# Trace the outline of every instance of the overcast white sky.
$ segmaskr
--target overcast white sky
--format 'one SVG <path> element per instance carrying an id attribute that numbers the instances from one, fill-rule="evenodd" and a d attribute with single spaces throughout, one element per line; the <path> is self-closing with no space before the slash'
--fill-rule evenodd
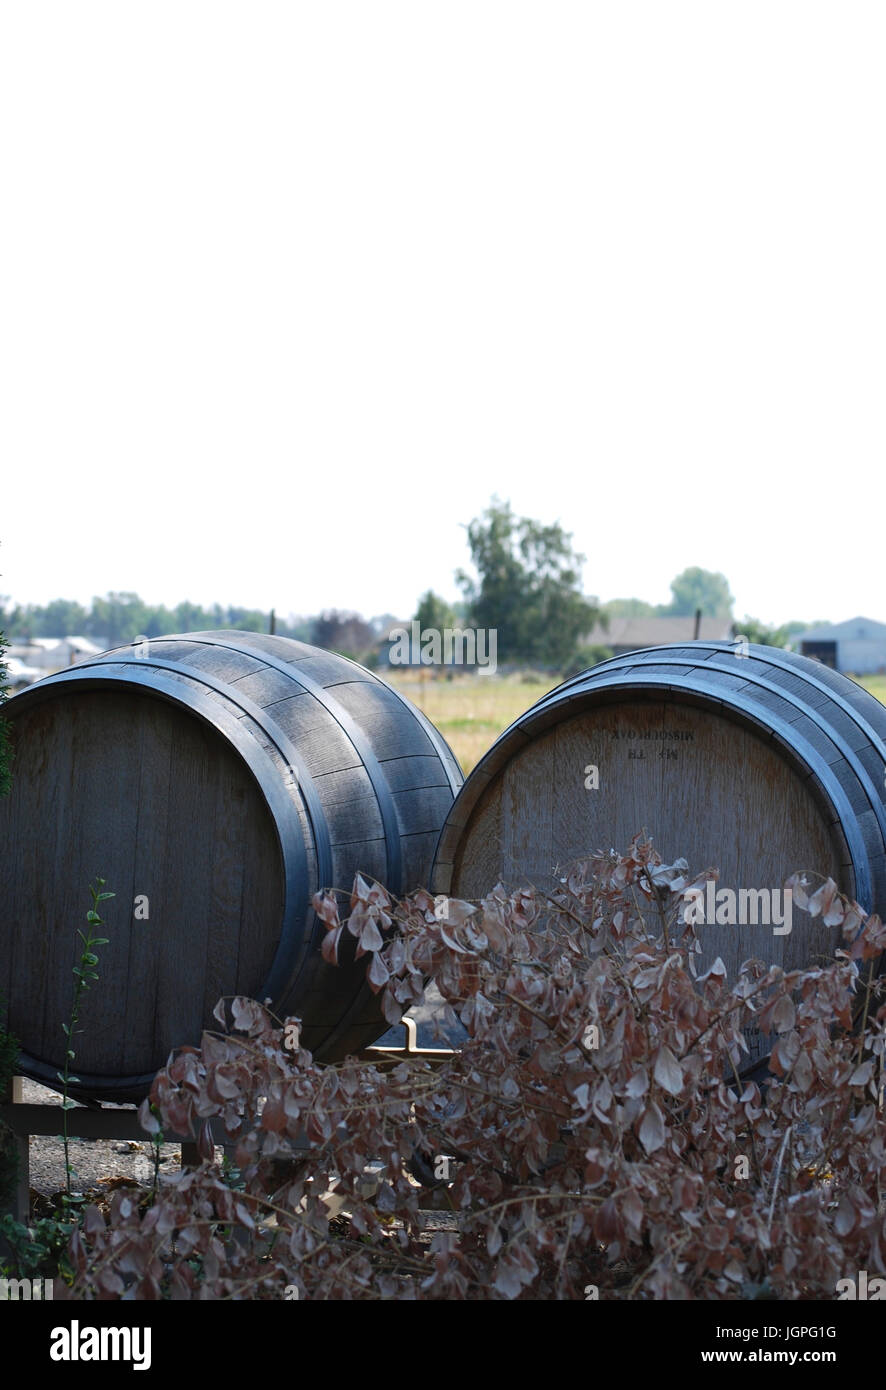
<path id="1" fill-rule="evenodd" d="M 3 5 L 0 23 L 0 338 L 2 346 L 0 593 L 23 603 L 133 589 L 152 602 L 242 603 L 302 614 L 331 606 L 408 615 L 425 587 L 456 598 L 453 571 L 468 560 L 463 526 L 498 492 L 521 514 L 563 522 L 584 554 L 587 593 L 666 601 L 672 576 L 689 564 L 724 571 L 742 614 L 773 620 L 886 616 L 883 536 L 886 339 L 886 8 L 880 3 L 506 1 L 247 3 L 45 1 Z"/>

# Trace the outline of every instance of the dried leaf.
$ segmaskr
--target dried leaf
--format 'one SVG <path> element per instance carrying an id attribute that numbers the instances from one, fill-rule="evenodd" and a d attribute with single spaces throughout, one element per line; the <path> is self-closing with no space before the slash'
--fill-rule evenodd
<path id="1" fill-rule="evenodd" d="M 664 1145 L 665 1141 L 665 1128 L 663 1116 L 658 1106 L 653 1102 L 644 1110 L 638 1131 L 638 1137 L 647 1154 L 651 1154 Z"/>
<path id="2" fill-rule="evenodd" d="M 654 1079 L 664 1090 L 673 1095 L 679 1094 L 683 1086 L 683 1073 L 681 1065 L 670 1049 L 665 1044 L 659 1050 L 654 1069 Z"/>

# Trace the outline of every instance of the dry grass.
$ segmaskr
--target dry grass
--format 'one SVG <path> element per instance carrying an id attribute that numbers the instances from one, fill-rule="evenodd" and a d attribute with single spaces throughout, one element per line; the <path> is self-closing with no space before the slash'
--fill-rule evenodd
<path id="1" fill-rule="evenodd" d="M 422 678 L 419 674 L 405 671 L 379 673 L 423 710 L 448 741 L 466 774 L 473 768 L 503 730 L 558 682 L 538 673 L 481 676 L 465 674 L 448 679 L 428 673 Z M 886 675 L 877 675 L 860 678 L 859 682 L 886 705 Z"/>
<path id="2" fill-rule="evenodd" d="M 864 677 L 858 677 L 858 682 L 879 699 L 882 703 L 886 704 L 886 675 L 882 675 L 878 674 Z"/>
<path id="3" fill-rule="evenodd" d="M 466 774 L 472 769 L 505 728 L 559 682 L 537 673 L 506 675 L 455 675 L 452 680 L 428 674 L 422 678 L 416 673 L 399 671 L 379 673 L 424 712 L 449 743 Z"/>

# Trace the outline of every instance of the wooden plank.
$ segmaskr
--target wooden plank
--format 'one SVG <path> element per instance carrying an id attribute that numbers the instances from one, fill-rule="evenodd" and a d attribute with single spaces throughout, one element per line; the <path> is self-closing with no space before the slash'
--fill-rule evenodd
<path id="1" fill-rule="evenodd" d="M 27 1224 L 29 1220 L 30 1204 L 29 1138 L 28 1131 L 22 1132 L 11 1123 L 9 1117 L 13 1111 L 22 1109 L 22 1079 L 13 1075 L 0 1090 L 0 1125 L 6 1125 L 12 1133 L 12 1140 L 7 1140 L 12 1152 L 12 1159 L 16 1166 L 15 1184 L 5 1209 L 0 1206 L 0 1216 L 8 1212 L 16 1222 Z"/>
<path id="2" fill-rule="evenodd" d="M 384 837 L 384 828 L 376 797 L 371 795 L 355 797 L 346 802 L 323 803 L 331 842 L 333 846 Z"/>
<path id="3" fill-rule="evenodd" d="M 380 760 L 385 777 L 392 792 L 407 791 L 416 788 L 434 787 L 439 786 L 449 787 L 449 780 L 438 756 L 409 755 Z M 450 792 L 450 805 L 452 799 Z"/>
<path id="4" fill-rule="evenodd" d="M 446 814 L 452 802 L 452 792 L 447 786 L 418 787 L 392 793 L 392 797 L 396 810 L 402 834 L 437 833 L 445 820 Z"/>
<path id="5" fill-rule="evenodd" d="M 133 848 L 134 869 L 133 894 L 147 899 L 148 919 L 136 918 L 133 900 L 128 959 L 127 1027 L 122 1038 L 117 1065 L 122 1076 L 148 1073 L 163 1062 L 163 1039 L 157 1035 L 157 1012 L 163 960 L 159 947 L 163 936 L 172 927 L 168 917 L 168 877 L 173 867 L 166 854 L 169 831 L 170 804 L 175 794 L 173 739 L 176 715 L 159 701 L 146 698 L 140 702 L 141 743 L 139 752 L 138 785 L 139 821 L 137 840 Z"/>
<path id="6" fill-rule="evenodd" d="M 332 694 L 370 738 L 376 758 L 380 760 L 409 755 L 433 755 L 434 749 L 430 738 L 397 697 L 385 685 L 362 682 L 335 685 Z"/>
<path id="7" fill-rule="evenodd" d="M 369 797 L 376 800 L 371 780 L 362 763 L 336 771 L 319 775 L 313 778 L 314 785 L 324 807 L 345 803 L 357 798 Z"/>
<path id="8" fill-rule="evenodd" d="M 204 646 L 191 651 L 188 655 L 186 664 L 190 667 L 210 674 L 216 679 L 235 686 L 239 680 L 257 671 L 266 669 L 262 661 L 246 654 L 226 647 Z M 174 660 L 178 659 L 174 649 L 170 648 L 172 655 L 167 658 L 167 648 L 160 646 L 157 653 L 160 657 Z"/>
<path id="9" fill-rule="evenodd" d="M 431 890 L 431 877 L 434 853 L 438 837 L 436 832 L 422 832 L 401 836 L 401 846 L 403 865 L 402 879 L 405 893 L 413 892 L 420 888 Z"/>
<path id="10" fill-rule="evenodd" d="M 298 690 L 291 678 L 275 668 L 266 667 L 237 680 L 233 693 L 235 699 L 242 695 L 263 707 L 273 704 L 274 702 L 291 698 Z"/>
<path id="11" fill-rule="evenodd" d="M 506 873 L 503 834 L 502 800 L 500 784 L 497 778 L 483 793 L 455 849 L 449 887 L 445 890 L 455 896 L 472 900 L 486 895 Z M 434 875 L 435 892 L 442 891 L 436 880 Z"/>
<path id="12" fill-rule="evenodd" d="M 167 867 L 166 886 L 152 934 L 158 955 L 159 985 L 157 994 L 155 1034 L 158 1055 L 171 1047 L 198 1043 L 202 1019 L 209 934 L 206 908 L 211 895 L 212 844 L 206 809 L 211 803 L 216 784 L 214 758 L 224 755 L 222 741 L 209 738 L 209 731 L 183 712 L 177 711 L 172 731 L 172 784 L 170 788 L 165 853 Z"/>

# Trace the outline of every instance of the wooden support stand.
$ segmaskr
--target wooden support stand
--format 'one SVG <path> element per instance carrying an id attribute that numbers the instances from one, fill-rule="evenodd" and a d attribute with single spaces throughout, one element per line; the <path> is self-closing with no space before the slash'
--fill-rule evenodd
<path id="1" fill-rule="evenodd" d="M 22 1099 L 22 1078 L 14 1077 L 0 1101 L 0 1124 L 5 1124 L 12 1132 L 18 1167 L 16 1189 L 8 1208 L 17 1221 L 27 1224 L 30 1214 L 30 1185 L 29 1140 L 31 1135 L 63 1137 L 63 1110 L 60 1105 L 24 1103 Z M 150 1142 L 150 1138 L 141 1127 L 136 1108 L 78 1105 L 68 1111 L 68 1135 L 73 1138 Z M 417 1031 L 415 1021 L 408 1018 L 401 1020 L 407 1034 L 403 1047 L 369 1047 L 359 1054 L 360 1060 L 369 1061 L 383 1068 L 394 1067 L 409 1057 L 426 1059 L 432 1065 L 441 1066 L 453 1051 L 447 1048 L 427 1049 L 417 1047 Z M 199 1166 L 200 1158 L 194 1136 L 181 1140 L 181 1164 L 182 1168 Z M 220 1119 L 210 1121 L 215 1144 L 228 1148 L 231 1142 Z M 176 1136 L 170 1136 L 166 1142 L 180 1142 Z"/>
<path id="2" fill-rule="evenodd" d="M 31 1135 L 63 1137 L 63 1110 L 60 1105 L 22 1102 L 22 1078 L 15 1077 L 0 1104 L 0 1123 L 4 1124 L 13 1132 L 18 1164 L 17 1184 L 13 1200 L 7 1207 L 17 1221 L 27 1224 L 30 1213 L 29 1139 Z M 68 1136 L 77 1139 L 126 1140 L 149 1143 L 151 1138 L 141 1127 L 136 1108 L 78 1106 L 68 1110 Z M 200 1161 L 195 1140 L 181 1140 L 181 1167 L 197 1166 Z M 231 1143 L 220 1121 L 212 1121 L 215 1143 L 223 1145 Z M 177 1136 L 170 1136 L 165 1142 L 179 1142 Z"/>
<path id="3" fill-rule="evenodd" d="M 4 1089 L 4 1094 L 0 1096 L 0 1124 L 6 1124 L 12 1132 L 11 1142 L 13 1157 L 16 1164 L 16 1183 L 9 1202 L 9 1207 L 15 1219 L 22 1222 L 26 1222 L 29 1211 L 29 1136 L 27 1132 L 23 1133 L 12 1123 L 9 1113 L 14 1107 L 19 1110 L 25 1108 L 22 1104 L 22 1079 L 16 1076 L 11 1078 Z"/>

